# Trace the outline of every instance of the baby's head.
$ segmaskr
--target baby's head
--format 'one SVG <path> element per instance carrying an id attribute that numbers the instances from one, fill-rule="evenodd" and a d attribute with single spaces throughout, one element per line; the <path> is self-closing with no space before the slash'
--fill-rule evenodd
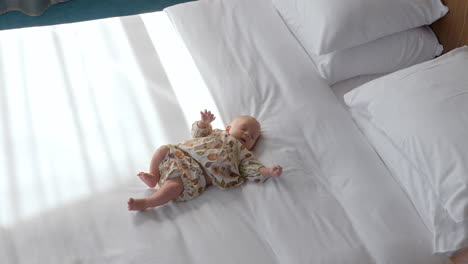
<path id="1" fill-rule="evenodd" d="M 259 122 L 254 118 L 250 116 L 239 116 L 232 121 L 231 124 L 226 127 L 226 131 L 232 136 L 241 142 L 246 148 L 250 150 L 255 144 L 260 135 L 261 129 Z"/>

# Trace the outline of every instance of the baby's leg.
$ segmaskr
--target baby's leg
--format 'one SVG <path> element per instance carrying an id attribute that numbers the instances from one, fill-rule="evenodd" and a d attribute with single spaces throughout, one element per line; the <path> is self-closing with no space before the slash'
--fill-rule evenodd
<path id="1" fill-rule="evenodd" d="M 131 198 L 128 201 L 128 210 L 143 210 L 149 207 L 153 207 L 165 204 L 170 201 L 176 199 L 183 192 L 184 188 L 182 180 L 179 177 L 175 178 L 167 179 L 158 191 L 153 194 L 149 197 L 141 199 L 137 199 Z"/>
<path id="2" fill-rule="evenodd" d="M 155 187 L 156 185 L 159 181 L 160 177 L 159 166 L 162 161 L 168 153 L 169 149 L 166 145 L 163 145 L 156 150 L 153 155 L 152 158 L 150 165 L 149 173 L 143 172 L 138 173 L 137 176 L 146 184 L 151 188 Z"/>
<path id="3" fill-rule="evenodd" d="M 468 247 L 460 250 L 451 257 L 450 260 L 451 260 L 453 264 L 468 264 Z"/>

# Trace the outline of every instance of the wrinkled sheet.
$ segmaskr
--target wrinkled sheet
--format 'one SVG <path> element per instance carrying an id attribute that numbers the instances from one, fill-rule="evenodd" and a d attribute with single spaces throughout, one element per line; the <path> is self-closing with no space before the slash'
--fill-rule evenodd
<path id="1" fill-rule="evenodd" d="M 268 1 L 224 1 L 214 0 L 180 5 L 166 10 L 191 53 L 219 108 L 224 120 L 229 120 L 240 111 L 258 116 L 264 126 L 264 138 L 258 149 L 262 158 L 276 162 L 280 157 L 286 168 L 305 167 L 307 174 L 287 172 L 281 181 L 291 181 L 293 186 L 299 181 L 312 182 L 318 185 L 317 189 L 296 190 L 292 192 L 280 190 L 276 203 L 286 203 L 288 199 L 284 193 L 293 193 L 310 205 L 320 201 L 314 196 L 317 190 L 323 192 L 322 197 L 333 197 L 334 201 L 329 203 L 308 220 L 309 226 L 302 230 L 299 218 L 285 216 L 292 225 L 288 227 L 278 224 L 264 226 L 260 229 L 281 263 L 439 263 L 440 259 L 431 255 L 430 233 L 425 227 L 399 185 L 395 182 L 370 146 L 353 123 L 349 114 L 335 97 L 332 91 L 317 74 L 311 62 Z M 259 206 L 255 211 L 280 220 L 277 208 Z M 294 243 L 292 226 L 299 228 L 304 235 L 311 238 L 300 244 Z M 333 227 L 324 234 L 322 226 L 315 224 L 324 221 Z M 348 237 L 345 241 L 336 233 L 344 234 Z M 280 151 L 270 151 L 269 146 Z M 345 228 L 352 226 L 352 233 Z M 326 217 L 332 211 L 334 216 Z"/>
<path id="2" fill-rule="evenodd" d="M 435 252 L 450 254 L 457 250 L 468 246 L 468 214 L 468 143 L 465 138 L 468 133 L 468 79 L 466 72 L 468 65 L 468 47 L 460 47 L 438 58 L 391 74 L 362 86 L 345 95 L 345 100 L 356 122 L 370 141 L 396 179 L 404 188 L 424 222 L 433 234 L 433 247 Z"/>
<path id="3" fill-rule="evenodd" d="M 226 1 L 201 1 L 172 8 L 167 11 L 191 54 L 178 67 L 165 64 L 174 57 L 161 51 L 171 47 L 176 49 L 172 55 L 189 54 L 177 38 L 168 37 L 155 22 L 169 21 L 162 12 L 64 25 L 1 32 L 0 55 L 0 256 L 2 263 L 328 263 L 442 263 L 443 259 L 431 254 L 430 235 L 404 194 L 388 173 L 324 81 L 314 72 L 312 64 L 266 2 Z M 128 212 L 125 205 L 128 197 L 142 197 L 154 193 L 136 178 L 136 172 L 147 169 L 152 152 L 160 145 L 179 141 L 189 136 L 188 125 L 198 113 L 192 109 L 213 108 L 219 118 L 214 127 L 222 127 L 238 114 L 256 115 L 262 124 L 263 135 L 254 152 L 267 165 L 282 164 L 285 175 L 262 184 L 251 184 L 225 191 L 212 187 L 196 200 L 184 203 L 173 203 L 143 212 Z M 188 67 L 189 72 L 179 72 L 188 64 L 199 68 Z"/>

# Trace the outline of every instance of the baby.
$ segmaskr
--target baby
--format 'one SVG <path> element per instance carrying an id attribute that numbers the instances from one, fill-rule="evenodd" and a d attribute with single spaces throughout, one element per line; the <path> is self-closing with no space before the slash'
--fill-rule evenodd
<path id="1" fill-rule="evenodd" d="M 201 194 L 207 186 L 213 184 L 221 188 L 225 189 L 237 186 L 248 180 L 261 183 L 266 177 L 279 177 L 282 173 L 282 167 L 278 165 L 267 168 L 258 161 L 250 151 L 253 147 L 260 135 L 260 125 L 255 118 L 248 116 L 240 116 L 236 118 L 223 130 L 217 129 L 213 130 L 210 123 L 215 120 L 215 116 L 209 111 L 205 110 L 201 113 L 201 120 L 195 122 L 192 126 L 192 139 L 184 141 L 177 145 L 163 145 L 153 155 L 148 173 L 142 172 L 137 174 L 145 184 L 152 188 L 159 184 L 160 189 L 149 197 L 141 199 L 129 198 L 128 203 L 128 210 L 140 210 L 165 204 L 171 200 L 186 201 L 194 198 Z"/>

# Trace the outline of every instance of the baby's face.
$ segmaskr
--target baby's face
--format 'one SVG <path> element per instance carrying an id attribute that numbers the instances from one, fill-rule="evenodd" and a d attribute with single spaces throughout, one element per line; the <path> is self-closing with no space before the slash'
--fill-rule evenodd
<path id="1" fill-rule="evenodd" d="M 235 119 L 230 125 L 226 127 L 226 131 L 232 136 L 241 142 L 246 148 L 250 150 L 255 144 L 260 135 L 260 124 L 253 118 L 249 116 L 240 116 Z"/>

